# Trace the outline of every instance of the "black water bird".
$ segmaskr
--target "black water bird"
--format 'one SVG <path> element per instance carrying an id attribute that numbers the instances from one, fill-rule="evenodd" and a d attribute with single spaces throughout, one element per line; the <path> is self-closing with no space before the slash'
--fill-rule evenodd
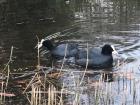
<path id="1" fill-rule="evenodd" d="M 112 67 L 113 63 L 113 58 L 112 53 L 117 53 L 114 47 L 108 44 L 106 44 L 101 48 L 90 48 L 86 50 L 84 49 L 80 49 L 78 53 L 77 52 L 76 60 L 76 64 L 82 66 L 86 67 L 87 66 L 89 68 L 101 68 L 99 69 L 104 68 Z"/>
<path id="2" fill-rule="evenodd" d="M 52 56 L 52 57 L 60 59 L 65 57 L 66 58 L 71 57 L 75 57 L 77 55 L 78 51 L 78 44 L 74 43 L 63 43 L 56 45 L 54 43 L 53 44 L 51 40 L 46 40 L 42 39 L 40 43 L 39 48 L 43 46 L 47 48 L 50 52 Z"/>

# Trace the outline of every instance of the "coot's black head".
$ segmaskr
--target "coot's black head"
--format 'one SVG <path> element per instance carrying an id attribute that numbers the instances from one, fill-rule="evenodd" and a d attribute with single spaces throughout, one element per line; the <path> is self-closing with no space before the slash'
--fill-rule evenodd
<path id="1" fill-rule="evenodd" d="M 42 42 L 42 44 L 45 48 L 46 46 L 48 50 L 52 50 L 54 47 L 52 41 L 48 40 L 46 40 Z"/>
<path id="2" fill-rule="evenodd" d="M 105 55 L 112 55 L 113 50 L 114 51 L 112 47 L 110 46 L 112 45 L 106 44 L 102 47 L 102 52 L 101 53 Z"/>

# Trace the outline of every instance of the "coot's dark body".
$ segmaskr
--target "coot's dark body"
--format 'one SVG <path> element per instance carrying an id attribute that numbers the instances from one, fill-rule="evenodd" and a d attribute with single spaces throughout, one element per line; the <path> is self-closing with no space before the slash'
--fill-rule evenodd
<path id="1" fill-rule="evenodd" d="M 91 48 L 87 50 L 89 51 L 85 50 L 82 49 L 80 50 L 79 51 L 76 58 L 76 64 L 82 66 L 86 67 L 87 66 L 85 65 L 89 65 L 87 67 L 89 68 L 105 68 L 112 67 L 113 61 L 113 59 L 112 54 L 113 50 L 110 45 L 104 45 L 102 49 L 100 48 Z M 87 53 L 88 51 L 88 55 Z"/>
<path id="2" fill-rule="evenodd" d="M 66 58 L 69 57 L 75 57 L 77 55 L 78 51 L 78 44 L 70 43 L 63 43 L 56 45 L 55 45 L 49 40 L 47 40 L 43 42 L 43 46 L 47 48 L 50 52 L 52 56 L 52 57 L 60 59 L 66 57 Z"/>

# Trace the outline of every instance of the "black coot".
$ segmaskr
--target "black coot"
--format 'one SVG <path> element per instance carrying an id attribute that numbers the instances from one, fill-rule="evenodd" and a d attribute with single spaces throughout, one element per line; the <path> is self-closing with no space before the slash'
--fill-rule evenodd
<path id="1" fill-rule="evenodd" d="M 87 66 L 85 65 L 89 65 L 87 67 L 89 68 L 105 68 L 112 67 L 113 61 L 112 53 L 113 51 L 115 52 L 114 46 L 113 48 L 111 45 L 107 44 L 105 45 L 101 48 L 91 48 L 87 50 L 89 51 L 85 50 L 82 49 L 80 50 L 79 51 L 76 58 L 76 64 L 82 66 L 86 67 Z M 88 51 L 88 55 L 87 53 Z"/>
<path id="2" fill-rule="evenodd" d="M 78 51 L 78 44 L 72 43 L 63 43 L 56 45 L 54 45 L 54 42 L 53 44 L 51 40 L 41 40 L 41 44 L 40 42 L 41 45 L 39 45 L 40 47 L 43 46 L 47 48 L 50 52 L 53 58 L 54 57 L 60 59 L 66 57 L 66 58 L 69 57 L 75 57 L 77 55 Z"/>

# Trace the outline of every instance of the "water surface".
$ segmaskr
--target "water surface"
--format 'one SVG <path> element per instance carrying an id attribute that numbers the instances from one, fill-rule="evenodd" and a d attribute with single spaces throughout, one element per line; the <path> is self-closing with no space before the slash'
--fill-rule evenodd
<path id="1" fill-rule="evenodd" d="M 0 40 L 0 65 L 2 69 L 9 58 L 11 46 L 14 46 L 13 57 L 14 62 L 10 65 L 14 68 L 19 69 L 17 68 L 35 67 L 37 64 L 37 49 L 35 49 L 37 42 L 36 34 L 40 39 L 57 32 L 61 32 L 55 40 L 67 41 L 69 40 L 79 42 L 80 45 L 84 45 L 88 42 L 90 46 L 100 47 L 107 43 L 114 45 L 121 57 L 125 59 L 121 66 L 112 68 L 106 71 L 108 72 L 104 74 L 110 77 L 104 77 L 110 79 L 110 81 L 105 80 L 99 84 L 99 82 L 101 75 L 93 73 L 92 70 L 88 70 L 91 72 L 86 74 L 82 83 L 78 87 L 78 84 L 81 79 L 83 72 L 77 72 L 80 71 L 84 71 L 84 68 L 74 69 L 70 67 L 66 67 L 67 71 L 61 79 L 65 89 L 74 92 L 78 93 L 74 95 L 68 95 L 66 104 L 70 105 L 72 104 L 76 104 L 77 100 L 73 100 L 79 95 L 80 99 L 80 105 L 92 105 L 96 104 L 103 105 L 118 105 L 122 104 L 131 105 L 139 105 L 140 100 L 139 96 L 139 91 L 140 87 L 139 82 L 140 41 L 140 2 L 137 0 L 71 0 L 69 4 L 65 4 L 65 2 L 60 0 L 59 5 L 51 5 L 56 3 L 50 0 L 48 3 L 49 7 L 55 9 L 49 9 L 43 5 L 46 2 L 42 0 L 41 6 L 31 3 L 29 3 L 30 5 L 20 2 L 11 2 L 11 11 L 6 11 L 9 17 L 3 13 L 1 17 Z M 42 65 L 47 65 L 48 58 L 41 58 L 42 62 L 41 66 Z M 100 91 L 100 97 L 96 93 L 98 91 Z M 47 16 L 48 11 L 51 11 L 48 17 Z M 17 6 L 20 10 L 16 11 Z M 1 6 L 4 6 L 3 1 Z M 20 8 L 21 4 L 24 6 Z M 136 95 L 135 93 L 133 90 L 136 90 Z M 57 7 L 58 11 L 55 10 Z M 17 15 L 18 17 L 13 17 Z M 96 98 L 98 96 L 98 101 Z M 22 11 L 21 14 L 19 11 Z"/>

